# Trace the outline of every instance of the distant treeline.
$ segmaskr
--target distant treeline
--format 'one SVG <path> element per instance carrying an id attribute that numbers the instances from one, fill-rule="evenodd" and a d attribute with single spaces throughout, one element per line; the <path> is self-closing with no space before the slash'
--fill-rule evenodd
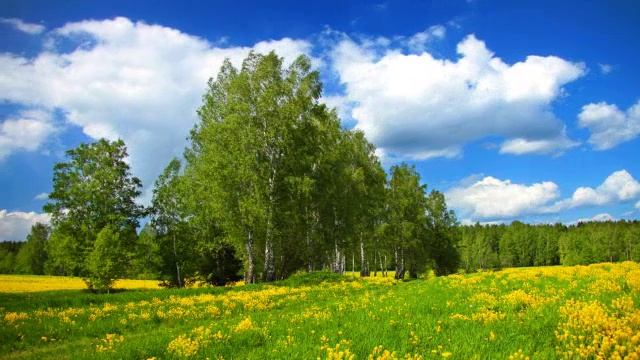
<path id="1" fill-rule="evenodd" d="M 615 222 L 590 222 L 567 226 L 559 223 L 552 225 L 531 225 L 516 221 L 510 224 L 458 226 L 459 236 L 452 236 L 456 241 L 454 245 L 460 257 L 460 270 L 471 272 L 481 269 L 496 269 L 505 267 L 517 267 L 563 265 L 585 265 L 604 262 L 635 261 L 640 263 L 640 221 L 621 221 Z M 0 242 L 0 273 L 64 275 L 56 267 L 54 259 L 50 259 L 47 242 L 51 230 L 48 226 L 36 224 L 25 242 Z M 137 248 L 124 275 L 131 278 L 152 279 L 166 279 L 163 274 L 174 276 L 166 258 L 171 257 L 172 247 L 159 247 L 161 242 L 153 226 L 147 224 L 137 237 Z M 224 247 L 214 256 L 206 256 L 195 250 L 181 249 L 185 262 L 185 275 L 209 274 L 211 283 L 222 283 L 235 278 L 242 269 L 242 264 L 232 247 Z M 366 245 L 373 251 L 368 255 L 363 269 L 360 261 L 338 265 L 341 271 L 380 271 L 396 268 L 391 256 L 385 261 L 385 256 L 390 255 L 381 241 L 377 250 L 372 242 Z M 354 251 L 348 257 L 360 256 L 360 252 Z M 324 266 L 333 266 L 329 261 Z"/>
<path id="2" fill-rule="evenodd" d="M 460 241 L 458 247 L 461 258 L 461 268 L 467 271 L 474 271 L 478 269 L 555 265 L 584 265 L 603 262 L 640 261 L 640 221 L 622 221 L 615 222 L 589 222 L 568 226 L 559 223 L 554 225 L 531 225 L 516 221 L 508 225 L 484 225 L 464 226 L 460 228 Z"/>
<path id="3" fill-rule="evenodd" d="M 0 273 L 4 274 L 17 273 L 28 273 L 22 271 L 16 263 L 16 258 L 21 250 L 24 246 L 26 242 L 12 241 L 4 241 L 0 243 Z"/>

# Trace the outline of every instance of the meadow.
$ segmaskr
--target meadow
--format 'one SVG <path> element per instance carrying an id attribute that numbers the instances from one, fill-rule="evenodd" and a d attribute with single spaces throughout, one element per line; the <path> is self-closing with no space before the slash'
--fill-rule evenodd
<path id="1" fill-rule="evenodd" d="M 172 289 L 137 288 L 132 284 L 113 294 L 93 294 L 80 290 L 49 290 L 52 285 L 39 292 L 16 292 L 5 276 L 0 279 L 0 358 L 159 359 L 200 358 L 219 359 L 450 359 L 638 359 L 640 352 L 640 265 L 632 262 L 584 266 L 524 268 L 408 281 L 396 281 L 391 278 L 361 278 L 325 273 L 300 274 L 278 283 L 214 288 Z M 64 282 L 65 278 L 48 278 L 46 283 Z"/>

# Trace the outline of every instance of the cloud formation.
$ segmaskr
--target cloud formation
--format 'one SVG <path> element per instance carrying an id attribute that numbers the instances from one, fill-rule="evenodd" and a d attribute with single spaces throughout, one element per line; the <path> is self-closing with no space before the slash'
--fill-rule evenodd
<path id="1" fill-rule="evenodd" d="M 199 106 L 209 78 L 215 76 L 226 57 L 237 67 L 252 49 L 262 53 L 274 50 L 288 63 L 301 54 L 310 52 L 311 45 L 306 41 L 287 38 L 260 42 L 250 47 L 218 47 L 201 38 L 183 33 L 175 29 L 138 22 L 120 17 L 108 20 L 92 20 L 69 23 L 48 33 L 47 50 L 30 59 L 11 54 L 0 54 L 0 99 L 28 108 L 35 107 L 49 111 L 60 110 L 64 114 L 66 125 L 78 126 L 90 138 L 122 139 L 127 143 L 134 174 L 141 178 L 147 190 L 172 156 L 180 155 L 186 143 L 185 139 L 196 120 L 195 111 Z M 0 156 L 7 156 L 18 149 L 32 150 L 54 130 L 40 121 L 10 119 L 5 121 L 0 136 Z M 20 134 L 28 134 L 32 138 L 21 142 L 17 140 Z"/>
<path id="2" fill-rule="evenodd" d="M 622 143 L 636 138 L 640 133 L 640 99 L 625 112 L 621 111 L 616 105 L 612 105 L 605 102 L 593 103 L 583 106 L 582 110 L 578 116 L 580 127 L 587 129 L 592 133 L 588 141 L 596 150 L 606 150 L 614 147 Z"/>
<path id="3" fill-rule="evenodd" d="M 24 241 L 29 233 L 32 226 L 39 222 L 45 224 L 49 224 L 50 220 L 50 216 L 47 214 L 40 214 L 33 212 L 8 212 L 5 208 L 0 211 L 0 241 Z"/>
<path id="4" fill-rule="evenodd" d="M 558 202 L 546 211 L 552 212 L 581 207 L 606 205 L 625 202 L 633 200 L 640 196 L 640 184 L 625 170 L 621 170 L 613 173 L 605 179 L 605 181 L 595 189 L 590 187 L 581 187 L 575 190 L 572 197 Z"/>
<path id="5" fill-rule="evenodd" d="M 449 190 L 446 194 L 447 203 L 467 217 L 485 219 L 499 219 L 512 218 L 519 215 L 528 213 L 533 209 L 539 209 L 560 196 L 558 185 L 552 182 L 545 182 L 528 185 L 520 184 L 514 184 L 509 180 L 501 180 L 489 176 L 466 187 L 459 187 Z"/>
<path id="6" fill-rule="evenodd" d="M 526 215 L 558 213 L 566 210 L 585 207 L 617 204 L 632 201 L 640 197 L 640 184 L 624 169 L 611 174 L 597 188 L 585 187 L 578 187 L 570 198 L 560 199 L 560 192 L 557 185 L 553 182 L 547 181 L 530 185 L 524 184 L 515 184 L 508 180 L 501 180 L 490 176 L 469 184 L 462 184 L 446 192 L 447 203 L 465 218 L 486 220 L 501 219 L 512 219 Z"/>
<path id="7" fill-rule="evenodd" d="M 35 35 L 39 34 L 45 31 L 45 26 L 39 24 L 27 23 L 20 19 L 16 18 L 0 18 L 0 23 L 9 25 L 15 29 L 28 34 Z"/>
<path id="8" fill-rule="evenodd" d="M 0 123 L 0 161 L 16 151 L 34 151 L 38 150 L 46 139 L 55 132 L 55 128 L 51 121 L 48 113 L 36 110 L 24 111 L 17 115 L 9 118 Z"/>
<path id="9" fill-rule="evenodd" d="M 427 51 L 405 54 L 401 48 L 379 46 L 381 42 L 355 40 L 343 34 L 331 53 L 332 65 L 346 89 L 346 96 L 354 105 L 352 117 L 371 141 L 390 157 L 419 160 L 434 157 L 454 157 L 460 155 L 465 144 L 489 136 L 499 136 L 506 139 L 500 147 L 500 153 L 521 154 L 536 153 L 559 154 L 578 144 L 566 136 L 564 123 L 551 112 L 552 101 L 564 94 L 563 86 L 585 75 L 585 64 L 572 62 L 553 56 L 529 56 L 517 63 L 507 64 L 489 50 L 484 42 L 470 34 L 457 45 L 458 60 L 438 59 Z"/>

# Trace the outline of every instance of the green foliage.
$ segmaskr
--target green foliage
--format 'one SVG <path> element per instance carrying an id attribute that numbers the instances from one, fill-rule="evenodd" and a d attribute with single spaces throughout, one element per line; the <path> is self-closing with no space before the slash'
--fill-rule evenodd
<path id="1" fill-rule="evenodd" d="M 322 215 L 316 196 L 322 196 L 321 177 L 328 172 L 328 153 L 339 137 L 339 123 L 326 107 L 318 103 L 322 88 L 317 71 L 312 71 L 309 59 L 301 56 L 284 70 L 281 59 L 273 52 L 266 55 L 251 53 L 238 70 L 227 61 L 222 67 L 217 78 L 209 80 L 209 89 L 198 112 L 201 121 L 191 132 L 191 145 L 185 156 L 187 162 L 184 177 L 188 190 L 187 198 L 194 215 L 193 223 L 202 228 L 210 227 L 213 220 L 225 242 L 233 245 L 245 262 L 245 278 L 247 282 L 256 282 L 260 270 L 264 281 L 270 281 L 288 274 L 299 266 L 299 255 L 288 253 L 297 246 L 287 239 L 306 239 L 306 252 L 309 257 L 316 249 L 314 241 Z M 276 260 L 286 255 L 289 262 L 276 264 Z"/>
<path id="2" fill-rule="evenodd" d="M 173 286 L 182 287 L 184 279 L 193 276 L 193 266 L 189 266 L 193 263 L 193 246 L 189 247 L 190 238 L 186 219 L 187 213 L 184 201 L 185 197 L 182 193 L 180 172 L 181 164 L 179 160 L 174 157 L 156 181 L 154 186 L 151 210 L 152 215 L 151 224 L 155 233 L 154 241 L 158 249 L 158 268 L 162 274 L 172 274 L 164 281 Z"/>
<path id="3" fill-rule="evenodd" d="M 458 223 L 454 211 L 447 209 L 444 194 L 440 192 L 433 190 L 427 199 L 427 229 L 431 238 L 431 242 L 429 248 L 430 257 L 435 263 L 435 273 L 438 275 L 445 275 L 455 273 L 458 269 L 461 259 L 457 248 L 459 241 L 459 233 L 457 229 Z"/>
<path id="4" fill-rule="evenodd" d="M 118 233 L 117 229 L 113 225 L 108 225 L 99 232 L 94 244 L 93 248 L 86 260 L 86 268 L 88 272 L 88 277 L 86 280 L 89 289 L 109 293 L 114 281 L 123 276 L 128 260 L 126 255 L 127 250 L 124 239 L 127 235 Z"/>
<path id="5" fill-rule="evenodd" d="M 111 141 L 101 139 L 93 143 L 82 145 L 66 152 L 70 161 L 57 163 L 54 168 L 53 190 L 49 195 L 50 201 L 44 207 L 45 212 L 51 213 L 53 226 L 57 228 L 63 227 L 77 237 L 78 241 L 87 242 L 84 246 L 90 246 L 97 233 L 107 225 L 113 225 L 119 228 L 137 228 L 138 218 L 144 214 L 143 208 L 133 201 L 140 195 L 141 183 L 139 179 L 131 176 L 129 165 L 125 161 L 127 155 L 125 143 L 121 140 Z"/>
<path id="6" fill-rule="evenodd" d="M 398 166 L 392 166 L 386 202 L 387 206 L 386 231 L 389 237 L 395 261 L 396 279 L 402 279 L 407 269 L 407 262 L 411 277 L 417 277 L 419 271 L 425 271 L 429 248 L 429 234 L 427 234 L 427 206 L 426 185 L 420 183 L 420 177 L 414 166 L 410 167 L 404 163 Z"/>
<path id="7" fill-rule="evenodd" d="M 13 273 L 14 269 L 15 254 L 4 247 L 0 247 L 0 273 L 4 274 L 8 274 Z"/>
<path id="8" fill-rule="evenodd" d="M 9 274 L 13 273 L 18 272 L 16 268 L 16 258 L 25 244 L 24 242 L 9 241 L 0 242 L 0 274 Z"/>
<path id="9" fill-rule="evenodd" d="M 640 261 L 640 221 L 623 221 L 614 222 L 591 222 L 568 226 L 560 224 L 550 225 L 531 225 L 516 221 L 509 225 L 465 226 L 460 228 L 461 240 L 459 247 L 462 268 L 468 271 L 505 267 L 516 267 L 561 265 L 586 265 L 603 262 Z"/>
<path id="10" fill-rule="evenodd" d="M 143 280 L 150 280 L 159 279 L 161 276 L 161 264 L 162 260 L 160 256 L 160 246 L 157 240 L 157 233 L 153 226 L 148 222 L 141 230 L 138 236 L 138 240 L 136 244 L 130 268 L 128 274 L 128 278 L 133 278 Z"/>
<path id="11" fill-rule="evenodd" d="M 26 244 L 22 246 L 16 258 L 15 272 L 25 274 L 43 275 L 45 270 L 45 265 L 48 259 L 48 255 L 46 249 L 46 244 L 50 231 L 50 227 L 47 225 L 39 223 L 32 226 L 31 231 L 26 240 Z"/>
<path id="12" fill-rule="evenodd" d="M 79 250 L 79 242 L 75 241 L 71 236 L 66 234 L 60 230 L 54 229 L 45 246 L 48 256 L 48 260 L 45 265 L 45 273 L 49 275 L 53 275 L 76 276 L 80 275 L 84 260 L 84 253 Z"/>
<path id="13" fill-rule="evenodd" d="M 387 196 L 386 175 L 375 153 L 375 148 L 360 131 L 342 131 L 336 112 L 319 103 L 322 88 L 317 71 L 311 71 L 310 60 L 302 55 L 285 69 L 282 59 L 272 52 L 266 55 L 250 53 L 238 70 L 226 60 L 215 79 L 211 79 L 198 114 L 201 119 L 191 132 L 183 172 L 178 160 L 173 160 L 156 183 L 154 194 L 154 225 L 157 229 L 165 263 L 163 274 L 177 273 L 196 263 L 193 252 L 181 253 L 184 243 L 197 244 L 198 254 L 231 245 L 243 262 L 245 281 L 249 283 L 286 278 L 303 268 L 309 271 L 327 267 L 335 272 L 345 272 L 348 258 L 354 271 L 357 263 L 361 277 L 393 265 L 391 259 L 385 266 L 382 258 L 393 257 L 398 268 L 404 268 L 405 255 L 413 275 L 425 270 L 429 257 L 445 274 L 456 265 L 455 220 L 447 223 L 446 217 L 451 215 L 443 201 L 430 226 L 427 220 L 425 186 L 421 185 L 416 171 L 403 164 L 407 185 L 394 184 L 394 175 L 390 187 L 406 186 L 406 190 L 397 190 L 394 196 Z M 431 244 L 437 244 L 439 248 L 431 252 Z"/>
<path id="14" fill-rule="evenodd" d="M 103 233 L 102 246 L 116 238 L 119 242 L 120 258 L 128 260 L 136 239 L 133 235 L 138 225 L 138 220 L 146 211 L 135 203 L 135 198 L 140 195 L 141 182 L 138 178 L 131 176 L 129 165 L 125 161 L 127 156 L 126 147 L 122 140 L 112 141 L 101 139 L 93 143 L 83 144 L 74 149 L 67 151 L 68 161 L 57 163 L 54 168 L 53 190 L 49 195 L 50 201 L 42 208 L 51 215 L 54 231 L 47 247 L 51 258 L 46 267 L 48 272 L 69 275 L 84 276 L 90 279 L 90 284 L 96 283 L 99 287 L 103 286 L 105 275 L 97 272 L 95 260 L 107 256 L 102 249 L 96 249 L 95 245 L 99 232 L 107 229 L 112 236 Z"/>

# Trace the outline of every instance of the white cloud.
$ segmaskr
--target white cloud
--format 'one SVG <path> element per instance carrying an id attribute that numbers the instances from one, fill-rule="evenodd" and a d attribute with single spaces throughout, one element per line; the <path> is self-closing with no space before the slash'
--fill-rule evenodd
<path id="1" fill-rule="evenodd" d="M 26 213 L 24 212 L 8 212 L 5 208 L 0 211 L 0 241 L 21 241 L 25 240 L 30 231 L 32 226 L 39 222 L 45 224 L 49 224 L 50 220 L 50 216 L 47 214 L 40 214 L 33 212 Z"/>
<path id="2" fill-rule="evenodd" d="M 0 160 L 2 160 L 11 154 L 17 151 L 34 151 L 39 149 L 48 136 L 55 132 L 55 127 L 51 124 L 48 113 L 37 110 L 28 110 L 23 112 L 18 115 L 5 120 L 0 124 Z"/>
<path id="3" fill-rule="evenodd" d="M 584 106 L 578 117 L 580 127 L 588 128 L 591 133 L 588 142 L 594 146 L 597 150 L 604 150 L 612 148 L 619 144 L 633 139 L 640 135 L 640 100 L 625 112 L 621 111 L 616 105 L 611 105 L 605 102 L 593 103 Z"/>
<path id="4" fill-rule="evenodd" d="M 530 185 L 514 184 L 509 180 L 500 180 L 490 176 L 465 187 L 457 187 L 449 190 L 446 194 L 447 203 L 465 216 L 483 219 L 502 219 L 513 218 L 521 215 L 533 213 L 559 197 L 559 190 L 557 185 L 552 182 L 537 183 Z"/>
<path id="5" fill-rule="evenodd" d="M 465 218 L 482 220 L 491 219 L 511 219 L 525 215 L 558 213 L 570 209 L 591 206 L 602 206 L 632 201 L 640 197 L 640 185 L 625 169 L 613 173 L 607 177 L 603 183 L 596 188 L 586 187 L 580 187 L 575 190 L 571 198 L 558 200 L 560 196 L 559 188 L 555 183 L 548 181 L 529 185 L 523 184 L 515 184 L 508 180 L 501 180 L 490 176 L 476 181 L 477 177 L 471 177 L 460 182 L 460 184 L 446 192 L 447 203 Z M 640 202 L 635 206 L 640 210 Z"/>
<path id="6" fill-rule="evenodd" d="M 18 30 L 29 34 L 36 35 L 42 33 L 46 29 L 43 25 L 24 22 L 23 20 L 16 18 L 0 18 L 0 23 L 7 24 Z"/>
<path id="7" fill-rule="evenodd" d="M 553 213 L 568 209 L 589 206 L 600 206 L 626 202 L 634 200 L 640 196 L 640 184 L 625 170 L 621 170 L 613 173 L 607 177 L 603 183 L 596 188 L 586 187 L 580 187 L 575 190 L 571 198 L 564 199 L 543 210 L 543 212 Z"/>
<path id="8" fill-rule="evenodd" d="M 635 208 L 639 210 L 640 210 L 640 201 L 639 201 L 635 204 Z"/>
<path id="9" fill-rule="evenodd" d="M 34 197 L 34 200 L 47 200 L 49 198 L 49 194 L 44 192 L 39 194 Z"/>
<path id="10" fill-rule="evenodd" d="M 133 173 L 141 178 L 147 190 L 172 156 L 180 155 L 186 143 L 185 139 L 196 120 L 195 110 L 200 106 L 208 78 L 215 77 L 224 59 L 228 58 L 238 67 L 251 49 L 264 53 L 273 50 L 285 58 L 285 66 L 300 54 L 311 52 L 309 42 L 287 38 L 260 42 L 251 47 L 216 47 L 205 40 L 167 27 L 136 22 L 122 17 L 103 21 L 92 20 L 70 23 L 50 32 L 49 49 L 31 59 L 9 54 L 0 54 L 0 99 L 25 106 L 35 106 L 62 110 L 67 123 L 81 128 L 85 134 L 94 139 L 102 137 L 113 139 L 120 137 L 127 142 Z M 69 52 L 57 52 L 56 47 L 60 43 L 78 45 Z"/>
<path id="11" fill-rule="evenodd" d="M 602 74 L 608 74 L 613 70 L 613 66 L 609 64 L 603 64 L 599 63 L 598 65 Z"/>
<path id="12" fill-rule="evenodd" d="M 530 153 L 560 155 L 565 150 L 579 145 L 579 142 L 573 141 L 568 138 L 564 130 L 561 135 L 555 138 L 536 140 L 529 140 L 522 138 L 518 138 L 505 141 L 500 148 L 500 153 L 505 153 L 519 155 Z"/>
<path id="13" fill-rule="evenodd" d="M 570 62 L 554 56 L 529 56 L 520 62 L 509 65 L 493 54 L 482 41 L 470 34 L 456 46 L 459 58 L 455 60 L 437 59 L 431 53 L 404 54 L 397 48 L 388 47 L 381 49 L 343 35 L 331 53 L 332 65 L 345 87 L 348 100 L 356 104 L 351 115 L 357 122 L 357 128 L 364 130 L 370 140 L 390 156 L 405 159 L 423 159 L 439 156 L 457 157 L 466 143 L 492 135 L 503 136 L 506 140 L 501 147 L 501 152 L 518 154 L 531 153 L 559 153 L 577 144 L 566 136 L 563 123 L 550 110 L 552 102 L 564 93 L 562 86 L 585 74 L 584 64 Z"/>

